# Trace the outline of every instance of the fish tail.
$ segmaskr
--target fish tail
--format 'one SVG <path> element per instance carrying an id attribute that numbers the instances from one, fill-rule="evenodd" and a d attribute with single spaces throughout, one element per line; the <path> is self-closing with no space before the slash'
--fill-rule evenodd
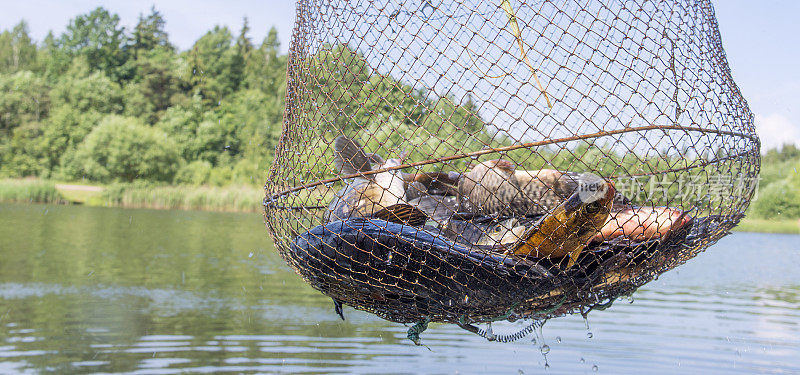
<path id="1" fill-rule="evenodd" d="M 341 173 L 346 175 L 370 171 L 372 168 L 371 158 L 365 153 L 361 144 L 354 140 L 344 136 L 340 136 L 335 139 L 334 144 L 334 162 L 335 166 Z"/>

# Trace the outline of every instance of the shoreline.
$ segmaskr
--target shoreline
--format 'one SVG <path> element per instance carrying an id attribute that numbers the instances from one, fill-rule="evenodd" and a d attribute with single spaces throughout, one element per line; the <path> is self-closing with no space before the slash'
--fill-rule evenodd
<path id="1" fill-rule="evenodd" d="M 82 205 L 94 207 L 143 208 L 167 210 L 172 209 L 220 212 L 260 212 L 264 209 L 261 204 L 264 197 L 264 189 L 260 187 L 242 185 L 221 187 L 201 186 L 122 184 L 103 185 L 93 184 L 82 184 L 78 182 L 59 182 L 37 179 L 0 179 L 0 203 L 36 203 L 70 205 Z"/>
<path id="2" fill-rule="evenodd" d="M 0 179 L 0 203 L 38 203 L 72 205 L 83 205 L 95 207 L 138 208 L 166 210 L 195 210 L 200 211 L 256 213 L 263 212 L 262 202 L 265 194 L 262 187 L 242 185 L 221 187 L 205 186 L 187 186 L 175 185 L 153 186 L 134 184 L 114 184 L 110 185 L 84 184 L 77 182 L 59 182 L 37 179 Z M 767 219 L 746 217 L 731 231 L 738 232 L 770 233 L 783 234 L 800 234 L 800 219 Z"/>

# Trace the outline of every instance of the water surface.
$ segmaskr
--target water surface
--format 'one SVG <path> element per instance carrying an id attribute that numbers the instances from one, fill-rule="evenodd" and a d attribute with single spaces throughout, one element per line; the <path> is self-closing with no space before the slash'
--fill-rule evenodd
<path id="1" fill-rule="evenodd" d="M 543 341 L 551 348 L 545 359 L 529 337 L 513 344 L 492 343 L 450 325 L 433 325 L 421 336 L 427 347 L 416 347 L 405 338 L 407 327 L 346 307 L 344 323 L 333 311 L 331 300 L 309 287 L 287 266 L 272 247 L 259 214 L 248 214 L 114 209 L 73 206 L 18 205 L 0 204 L 0 373 L 131 373 L 135 374 L 218 373 L 574 373 L 800 373 L 800 235 L 733 234 L 693 260 L 635 292 L 633 304 L 621 299 L 608 310 L 590 313 L 587 327 L 580 315 L 550 320 L 543 329 Z M 507 323 L 494 329 L 510 331 L 518 326 Z"/>

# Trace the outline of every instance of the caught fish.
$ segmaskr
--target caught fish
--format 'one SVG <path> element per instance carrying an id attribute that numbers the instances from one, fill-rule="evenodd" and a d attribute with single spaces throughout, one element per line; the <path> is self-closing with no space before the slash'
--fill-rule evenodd
<path id="1" fill-rule="evenodd" d="M 417 226 L 423 226 L 428 219 L 442 220 L 455 212 L 455 199 L 459 174 L 439 172 L 405 173 L 399 170 L 389 170 L 384 172 L 356 177 L 336 194 L 325 216 L 326 221 L 341 220 L 352 217 L 375 218 Z M 404 154 L 399 158 L 384 159 L 378 154 L 365 152 L 362 145 L 349 137 L 340 136 L 334 140 L 334 165 L 342 175 L 351 175 L 400 166 L 403 162 Z"/>
<path id="2" fill-rule="evenodd" d="M 455 172 L 424 172 L 420 173 L 402 173 L 403 178 L 408 184 L 407 191 L 408 201 L 425 195 L 436 196 L 456 196 L 458 193 L 458 184 L 462 174 Z"/>
<path id="3" fill-rule="evenodd" d="M 500 159 L 481 162 L 460 178 L 458 182 L 458 189 L 462 211 L 491 215 L 504 215 L 520 217 L 547 214 L 576 191 L 582 181 L 595 175 L 588 173 L 565 172 L 552 169 L 528 170 L 517 170 L 515 165 L 509 161 Z M 629 205 L 629 200 L 619 193 L 614 194 L 614 206 L 619 208 Z"/>
<path id="4" fill-rule="evenodd" d="M 520 256 L 542 258 L 556 258 L 569 257 L 567 268 L 571 267 L 590 240 L 598 233 L 609 217 L 616 192 L 613 184 L 606 182 L 595 175 L 585 174 L 579 188 L 570 197 L 559 204 L 549 213 L 532 222 L 524 218 L 520 219 L 513 217 L 505 220 L 493 226 L 482 225 L 478 220 L 473 219 L 469 221 L 451 220 L 445 233 L 458 242 L 467 242 L 494 252 L 501 251 Z"/>
<path id="5" fill-rule="evenodd" d="M 612 183 L 604 182 L 592 182 L 587 186 L 596 186 L 596 189 L 584 190 L 582 188 L 531 227 L 526 229 L 521 240 L 510 247 L 511 252 L 515 255 L 556 258 L 569 256 L 568 268 L 572 266 L 589 241 L 598 233 L 609 217 L 616 191 Z"/>
<path id="6" fill-rule="evenodd" d="M 499 159 L 481 162 L 461 177 L 458 182 L 459 203 L 463 211 L 489 215 L 493 214 L 504 215 L 512 215 L 518 212 L 515 202 L 520 193 L 519 184 L 514 176 L 515 166 L 511 161 Z"/>
<path id="7" fill-rule="evenodd" d="M 635 207 L 613 212 L 597 234 L 593 237 L 592 242 L 600 242 L 607 241 L 621 237 L 633 241 L 643 241 L 655 239 L 663 239 L 671 233 L 685 226 L 694 219 L 687 212 L 667 207 Z"/>
<path id="8" fill-rule="evenodd" d="M 325 221 L 343 220 L 352 217 L 359 217 L 363 218 L 376 217 L 397 220 L 398 212 L 391 214 L 397 209 L 418 216 L 416 212 L 407 209 L 407 204 L 405 200 L 406 190 L 406 182 L 399 170 L 391 170 L 375 174 L 356 177 L 336 194 L 326 213 Z M 367 172 L 379 169 L 394 167 L 402 164 L 401 159 L 392 158 L 385 161 L 378 155 L 365 153 L 362 146 L 356 141 L 341 135 L 334 140 L 334 164 L 341 174 L 347 175 Z"/>
<path id="9" fill-rule="evenodd" d="M 490 229 L 476 241 L 476 245 L 483 246 L 503 246 L 515 243 L 521 240 L 526 232 L 527 226 L 521 223 L 515 218 L 510 218 L 500 223 L 492 229 Z"/>
<path id="10" fill-rule="evenodd" d="M 427 215 L 429 219 L 441 224 L 446 223 L 449 218 L 456 214 L 458 207 L 457 197 L 452 196 L 430 195 L 423 195 L 423 196 L 412 199 L 408 201 L 409 205 L 416 207 Z"/>
<path id="11" fill-rule="evenodd" d="M 537 170 L 516 170 L 514 176 L 522 193 L 516 200 L 521 215 L 534 215 L 545 214 L 575 192 L 579 187 L 582 181 L 596 177 L 590 173 L 583 173 L 550 169 L 541 169 Z M 630 205 L 630 200 L 617 191 L 614 195 L 613 204 L 614 209 L 621 209 Z"/>

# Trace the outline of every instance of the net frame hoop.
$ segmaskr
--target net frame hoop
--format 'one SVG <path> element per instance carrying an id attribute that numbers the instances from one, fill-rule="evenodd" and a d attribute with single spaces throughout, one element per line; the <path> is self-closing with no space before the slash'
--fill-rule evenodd
<path id="1" fill-rule="evenodd" d="M 627 133 L 654 130 L 680 130 L 734 136 L 749 139 L 755 142 L 759 142 L 758 138 L 740 132 L 674 125 L 649 125 L 608 131 L 600 131 L 595 133 L 526 143 L 494 148 L 485 148 L 480 150 L 443 157 L 429 159 L 417 162 L 403 164 L 396 166 L 338 176 L 293 187 L 274 194 L 264 199 L 263 204 L 265 208 L 288 209 L 322 209 L 328 206 L 303 206 L 289 207 L 276 205 L 277 201 L 289 194 L 327 184 L 358 177 L 365 177 L 386 172 L 438 163 L 442 163 L 467 158 L 471 158 L 494 153 L 502 153 L 524 148 L 530 148 L 548 145 L 602 137 Z M 680 169 L 688 169 L 693 167 L 686 167 Z"/>

